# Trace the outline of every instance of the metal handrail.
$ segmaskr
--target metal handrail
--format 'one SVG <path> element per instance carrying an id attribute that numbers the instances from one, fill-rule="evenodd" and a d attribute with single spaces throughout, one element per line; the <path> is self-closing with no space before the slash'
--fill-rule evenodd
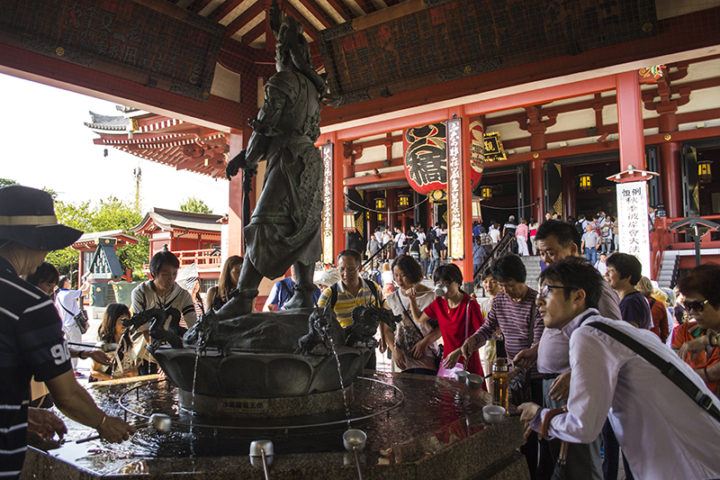
<path id="1" fill-rule="evenodd" d="M 473 283 L 477 282 L 477 280 L 481 273 L 486 271 L 490 263 L 498 258 L 507 254 L 512 247 L 512 243 L 515 239 L 514 235 L 510 233 L 506 233 L 506 234 L 491 251 L 483 262 L 474 272 L 473 279 Z"/>
<path id="2" fill-rule="evenodd" d="M 372 255 L 363 263 L 361 267 L 361 271 L 365 271 L 368 265 L 371 265 L 373 260 L 379 255 L 395 243 L 391 241 L 383 245 L 376 253 Z"/>

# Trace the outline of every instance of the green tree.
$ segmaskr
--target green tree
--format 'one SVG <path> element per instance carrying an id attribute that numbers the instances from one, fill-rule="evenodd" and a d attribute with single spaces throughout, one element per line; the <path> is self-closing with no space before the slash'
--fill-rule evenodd
<path id="1" fill-rule="evenodd" d="M 9 185 L 13 185 L 17 183 L 16 181 L 11 179 L 5 178 L 0 177 L 0 187 L 8 186 Z"/>
<path id="2" fill-rule="evenodd" d="M 184 212 L 199 213 L 210 214 L 213 212 L 210 208 L 205 202 L 200 199 L 194 197 L 190 197 L 186 200 L 180 206 L 180 210 Z"/>
<path id="3" fill-rule="evenodd" d="M 76 204 L 60 201 L 55 202 L 56 215 L 59 222 L 86 232 L 96 232 L 114 230 L 120 230 L 131 235 L 130 229 L 142 220 L 142 215 L 132 207 L 115 197 L 109 197 L 94 205 L 87 201 Z M 133 276 L 138 279 L 143 278 L 142 265 L 148 262 L 149 242 L 146 237 L 138 237 L 138 244 L 119 247 L 117 251 L 119 259 L 122 265 L 133 270 Z M 48 261 L 54 264 L 63 274 L 67 274 L 78 268 L 78 252 L 70 247 L 53 252 L 48 255 Z"/>

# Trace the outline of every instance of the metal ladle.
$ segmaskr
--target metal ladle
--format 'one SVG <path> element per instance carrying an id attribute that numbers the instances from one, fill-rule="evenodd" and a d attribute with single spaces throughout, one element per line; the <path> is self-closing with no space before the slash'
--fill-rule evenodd
<path id="1" fill-rule="evenodd" d="M 274 449 L 273 441 L 267 440 L 257 440 L 251 442 L 249 454 L 250 458 L 250 462 L 252 466 L 257 467 L 261 466 L 263 470 L 265 480 L 269 480 L 269 466 L 273 463 Z"/>
<path id="2" fill-rule="evenodd" d="M 135 425 L 136 428 L 149 427 L 159 433 L 169 433 L 172 427 L 172 421 L 171 417 L 165 414 L 153 413 L 149 418 L 148 422 Z M 94 435 L 89 437 L 78 440 L 74 443 L 80 444 L 101 438 L 101 435 Z"/>
<path id="3" fill-rule="evenodd" d="M 359 429 L 347 429 L 343 435 L 343 444 L 345 449 L 349 452 L 353 453 L 358 474 L 359 480 L 363 479 L 358 456 L 358 452 L 364 450 L 367 440 L 367 434 L 363 431 Z"/>

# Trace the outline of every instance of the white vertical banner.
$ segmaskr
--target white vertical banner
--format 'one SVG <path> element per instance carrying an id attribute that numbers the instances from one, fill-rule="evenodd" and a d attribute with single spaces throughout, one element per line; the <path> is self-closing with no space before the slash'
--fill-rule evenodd
<path id="1" fill-rule="evenodd" d="M 463 203 L 462 199 L 464 192 L 462 179 L 461 130 L 461 118 L 447 120 L 447 160 L 448 184 L 447 188 L 449 251 L 449 257 L 456 260 L 462 259 L 464 255 Z"/>
<path id="2" fill-rule="evenodd" d="M 333 246 L 333 143 L 327 143 L 321 146 L 321 153 L 323 164 L 323 193 L 322 226 L 322 257 L 323 263 L 330 264 L 334 263 Z"/>
<path id="3" fill-rule="evenodd" d="M 650 244 L 648 215 L 647 182 L 643 181 L 636 182 L 617 183 L 617 193 L 619 244 L 619 251 L 636 256 L 641 263 L 644 276 L 650 277 Z"/>

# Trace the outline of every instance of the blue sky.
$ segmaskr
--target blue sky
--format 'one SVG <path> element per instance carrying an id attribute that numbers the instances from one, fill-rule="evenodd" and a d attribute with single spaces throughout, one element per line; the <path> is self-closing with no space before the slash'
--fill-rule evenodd
<path id="1" fill-rule="evenodd" d="M 117 113 L 114 103 L 0 74 L 0 98 L 3 111 L 0 120 L 2 147 L 0 155 L 0 177 L 10 178 L 20 183 L 38 188 L 47 187 L 57 191 L 61 200 L 75 202 L 88 200 L 95 201 L 112 195 L 129 202 L 134 201 L 134 184 L 133 169 L 140 165 L 142 172 L 141 200 L 143 212 L 152 207 L 176 209 L 187 198 L 192 196 L 203 199 L 217 215 L 226 213 L 228 200 L 227 182 L 157 164 L 110 148 L 108 157 L 103 157 L 103 146 L 94 145 L 92 140 L 98 136 L 82 123 L 89 120 L 89 111 L 113 115 Z"/>

